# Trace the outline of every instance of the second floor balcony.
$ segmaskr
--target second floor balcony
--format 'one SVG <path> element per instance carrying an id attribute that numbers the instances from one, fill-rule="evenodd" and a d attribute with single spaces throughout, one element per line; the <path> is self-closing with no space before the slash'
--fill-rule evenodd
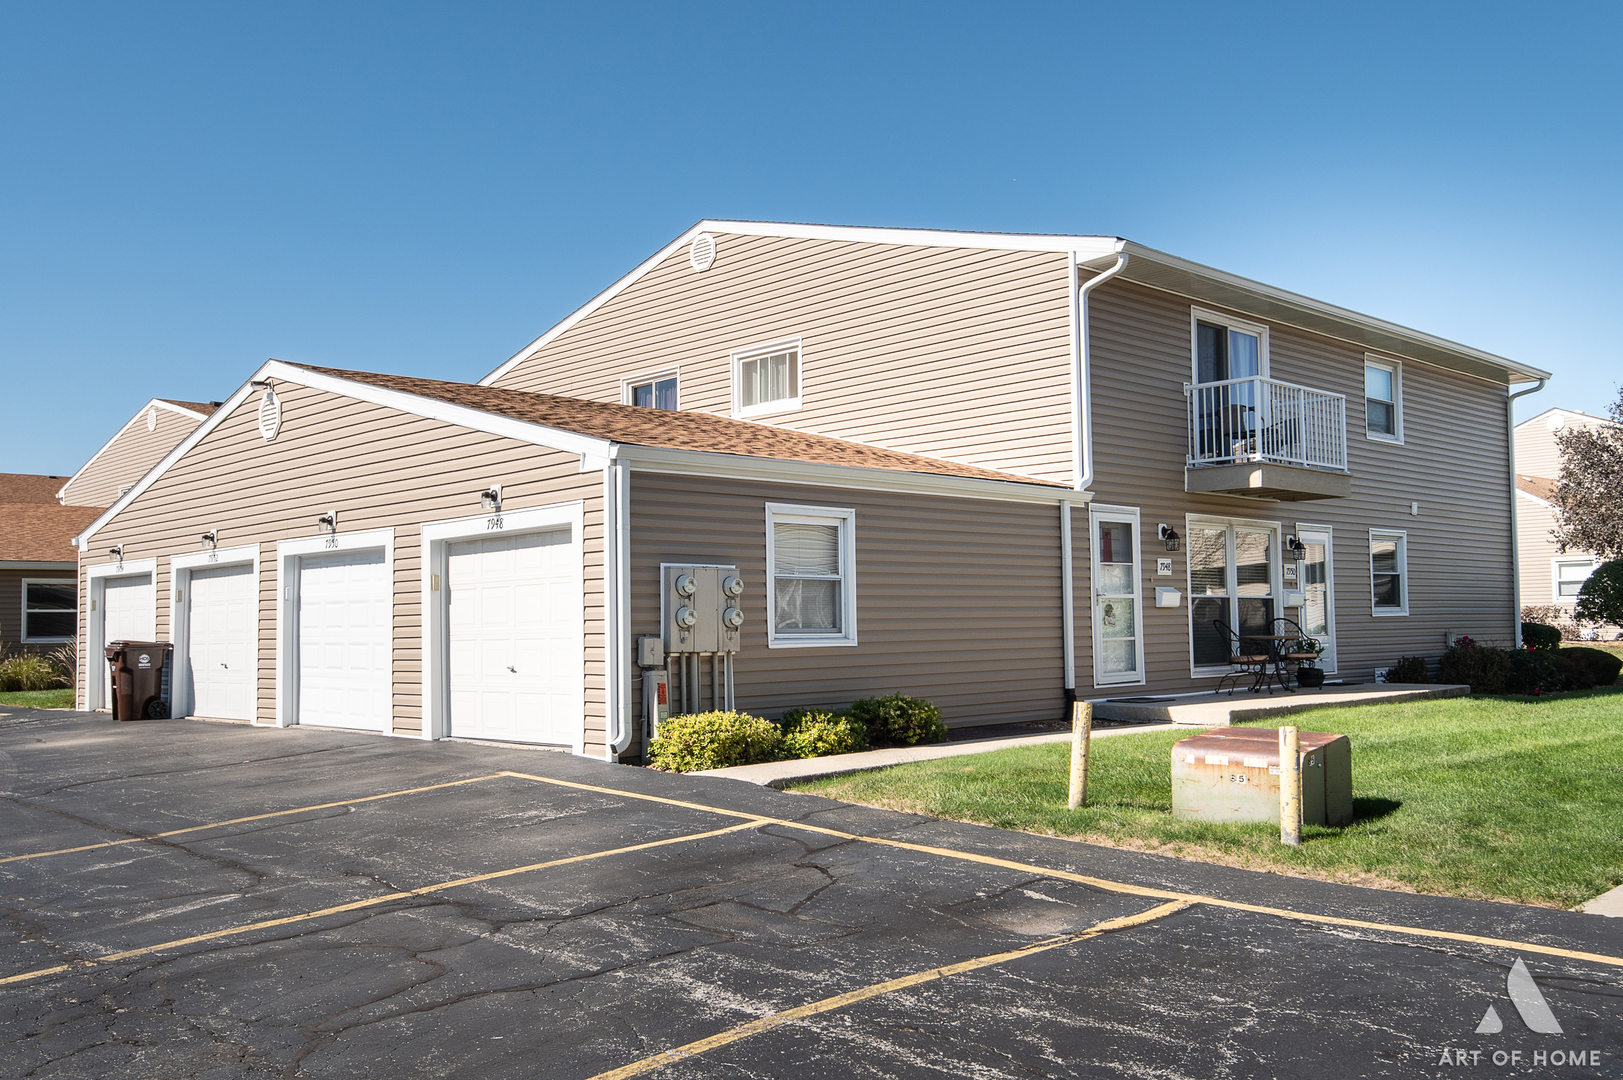
<path id="1" fill-rule="evenodd" d="M 1347 464 L 1346 396 L 1255 376 L 1185 385 L 1188 408 L 1187 491 L 1237 495 L 1293 501 L 1346 497 L 1351 487 Z"/>

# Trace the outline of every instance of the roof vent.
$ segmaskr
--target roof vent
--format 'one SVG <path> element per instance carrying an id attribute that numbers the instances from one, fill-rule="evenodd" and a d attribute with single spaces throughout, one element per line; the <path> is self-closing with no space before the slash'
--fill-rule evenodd
<path id="1" fill-rule="evenodd" d="M 695 271 L 703 272 L 711 266 L 714 260 L 716 252 L 716 242 L 713 236 L 707 233 L 700 233 L 694 237 L 690 245 L 689 256 L 690 263 Z"/>
<path id="2" fill-rule="evenodd" d="M 272 389 L 266 389 L 258 408 L 258 428 L 263 439 L 267 442 L 274 440 L 279 430 L 282 417 L 281 403 Z"/>
<path id="3" fill-rule="evenodd" d="M 146 418 L 146 427 L 149 432 L 154 432 L 157 425 L 157 412 L 155 406 L 149 408 Z"/>

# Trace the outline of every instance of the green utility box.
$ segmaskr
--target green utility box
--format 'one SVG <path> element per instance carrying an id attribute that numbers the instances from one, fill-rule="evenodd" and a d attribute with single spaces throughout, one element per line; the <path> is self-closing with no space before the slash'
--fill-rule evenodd
<path id="1" fill-rule="evenodd" d="M 1277 730 L 1223 727 L 1192 736 L 1175 743 L 1171 756 L 1173 816 L 1180 819 L 1219 822 L 1280 822 L 1280 761 Z M 1353 820 L 1350 740 L 1343 734 L 1300 732 L 1303 824 L 1348 825 Z"/>

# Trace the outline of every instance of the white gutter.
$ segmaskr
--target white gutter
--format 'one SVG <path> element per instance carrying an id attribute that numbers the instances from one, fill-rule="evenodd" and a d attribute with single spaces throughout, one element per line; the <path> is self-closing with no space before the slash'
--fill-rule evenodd
<path id="1" fill-rule="evenodd" d="M 630 565 L 630 502 L 628 462 L 619 456 L 620 445 L 609 447 L 609 459 L 604 469 L 605 605 L 605 721 L 606 757 L 611 761 L 630 747 L 635 731 L 631 715 L 631 670 L 628 635 L 630 619 L 629 571 Z"/>
<path id="2" fill-rule="evenodd" d="M 1514 644 L 1517 649 L 1522 648 L 1521 623 L 1521 603 L 1519 549 L 1519 535 L 1517 501 L 1518 490 L 1514 443 L 1514 402 L 1517 398 L 1543 390 L 1547 382 L 1547 378 L 1540 378 L 1536 386 L 1514 393 L 1508 394 L 1506 407 L 1507 425 L 1507 449 L 1510 472 L 1510 530 L 1512 571 Z"/>
<path id="3" fill-rule="evenodd" d="M 1092 291 L 1121 272 L 1128 265 L 1129 257 L 1126 252 L 1118 252 L 1116 264 L 1079 285 L 1078 280 L 1078 254 L 1073 254 L 1070 272 L 1070 288 L 1072 304 L 1071 378 L 1072 416 L 1073 486 L 1076 491 L 1086 490 L 1093 481 L 1090 369 L 1091 350 L 1088 321 L 1088 298 Z"/>

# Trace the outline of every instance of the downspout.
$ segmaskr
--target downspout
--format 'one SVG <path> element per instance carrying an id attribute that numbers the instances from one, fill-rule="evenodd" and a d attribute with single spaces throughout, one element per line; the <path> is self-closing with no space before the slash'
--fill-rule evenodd
<path id="1" fill-rule="evenodd" d="M 1088 298 L 1092 291 L 1121 272 L 1128 265 L 1129 255 L 1118 251 L 1116 264 L 1082 284 L 1078 280 L 1080 266 L 1073 251 L 1068 273 L 1071 315 L 1071 376 L 1073 488 L 1078 491 L 1086 490 L 1093 481 L 1093 464 L 1091 418 L 1091 349 L 1088 322 Z M 1059 501 L 1061 550 L 1062 620 L 1065 700 L 1068 708 L 1076 699 L 1074 583 L 1074 566 L 1070 499 Z"/>
<path id="2" fill-rule="evenodd" d="M 620 446 L 614 443 L 609 450 L 609 459 L 604 470 L 604 519 L 605 556 L 604 563 L 605 609 L 605 723 L 606 757 L 612 762 L 630 746 L 635 731 L 630 721 L 631 701 L 630 670 L 627 637 L 629 618 L 629 470 L 626 462 L 619 457 Z"/>
<path id="3" fill-rule="evenodd" d="M 1517 398 L 1541 391 L 1548 381 L 1541 377 L 1536 386 L 1507 396 L 1507 449 L 1510 472 L 1510 530 L 1512 571 L 1514 644 L 1517 649 L 1522 648 L 1521 623 L 1521 602 L 1519 553 L 1518 494 L 1514 444 L 1514 402 Z"/>

